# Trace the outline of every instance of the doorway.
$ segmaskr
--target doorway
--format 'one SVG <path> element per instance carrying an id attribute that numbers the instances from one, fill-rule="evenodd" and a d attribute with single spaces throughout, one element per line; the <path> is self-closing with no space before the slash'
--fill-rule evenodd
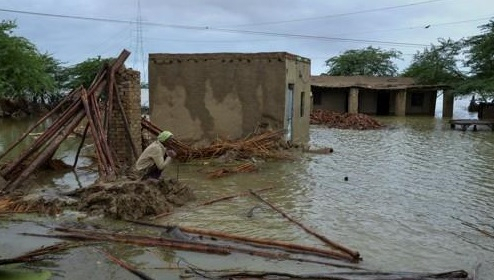
<path id="1" fill-rule="evenodd" d="M 390 113 L 390 92 L 388 91 L 378 91 L 377 94 L 377 102 L 376 115 L 389 115 Z"/>

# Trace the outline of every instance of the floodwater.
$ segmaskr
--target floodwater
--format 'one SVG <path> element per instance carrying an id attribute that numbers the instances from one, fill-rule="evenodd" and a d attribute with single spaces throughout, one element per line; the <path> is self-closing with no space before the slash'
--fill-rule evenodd
<path id="1" fill-rule="evenodd" d="M 328 155 L 304 154 L 296 161 L 259 163 L 259 173 L 241 174 L 213 180 L 207 179 L 204 170 L 209 167 L 208 162 L 174 165 L 169 168 L 169 175 L 185 182 L 193 188 L 200 201 L 272 186 L 274 189 L 261 193 L 261 196 L 307 226 L 330 239 L 360 252 L 363 260 L 359 265 L 368 269 L 385 271 L 436 272 L 462 269 L 472 273 L 481 263 L 480 271 L 490 279 L 494 260 L 494 239 L 481 231 L 494 234 L 494 182 L 492 178 L 494 162 L 494 133 L 480 126 L 477 131 L 452 130 L 437 110 L 437 117 L 378 117 L 387 127 L 381 130 L 363 131 L 328 129 L 324 127 L 312 127 L 310 132 L 311 146 L 315 148 L 333 147 L 334 153 Z M 155 222 L 218 230 L 238 234 L 320 246 L 321 242 L 275 212 L 254 197 L 246 196 L 195 209 L 190 205 L 177 209 L 176 213 Z M 239 269 L 261 271 L 280 271 L 296 273 L 315 273 L 328 272 L 328 267 L 270 260 L 237 254 L 229 257 L 221 257 L 196 253 L 118 245 L 108 245 L 107 250 L 133 264 L 149 275 L 158 279 L 179 279 L 181 272 L 176 265 L 190 264 L 205 269 Z M 70 250 L 47 266 L 36 266 L 44 272 L 49 271 L 54 279 L 136 279 L 133 275 L 111 263 L 96 249 L 89 247 Z M 20 218 L 38 222 L 0 222 L 0 258 L 15 256 L 43 245 L 54 244 L 57 240 L 20 236 L 18 232 L 47 232 L 45 226 L 74 218 L 77 213 L 66 213 L 54 218 L 24 216 Z M 83 168 L 66 174 L 52 174 L 41 180 L 48 186 L 64 190 L 87 186 L 97 177 Z M 22 134 L 29 124 L 0 119 L 0 151 Z M 57 155 L 71 164 L 79 141 L 70 140 Z M 456 101 L 454 118 L 477 118 L 466 111 L 469 98 Z M 102 220 L 103 225 L 127 230 L 137 226 Z M 260 206 L 250 218 L 245 214 L 256 205 Z M 95 218 L 88 218 L 81 221 L 94 222 Z M 82 159 L 82 165 L 89 164 L 87 159 Z"/>

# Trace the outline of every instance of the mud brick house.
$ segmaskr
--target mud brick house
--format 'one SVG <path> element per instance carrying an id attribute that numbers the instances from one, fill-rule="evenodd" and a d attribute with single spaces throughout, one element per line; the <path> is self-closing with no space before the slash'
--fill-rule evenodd
<path id="1" fill-rule="evenodd" d="M 372 115 L 395 115 L 399 116 L 412 115 L 427 115 L 434 116 L 436 104 L 436 100 L 439 90 L 444 90 L 445 93 L 443 101 L 443 116 L 448 117 L 452 117 L 453 101 L 453 97 L 445 87 L 434 85 L 423 85 L 417 84 L 413 78 L 403 77 L 382 77 L 360 76 L 336 76 L 320 75 L 322 76 L 311 76 L 311 85 L 313 109 L 324 109 L 338 112 L 361 113 Z"/>
<path id="2" fill-rule="evenodd" d="M 161 53 L 149 55 L 149 97 L 151 121 L 161 127 L 171 131 L 181 139 L 196 144 L 206 144 L 216 139 L 237 139 L 245 137 L 260 129 L 285 129 L 285 139 L 294 143 L 306 144 L 309 140 L 310 94 L 310 60 L 296 55 L 284 52 L 271 52 L 269 53 L 224 53 L 178 54 Z"/>

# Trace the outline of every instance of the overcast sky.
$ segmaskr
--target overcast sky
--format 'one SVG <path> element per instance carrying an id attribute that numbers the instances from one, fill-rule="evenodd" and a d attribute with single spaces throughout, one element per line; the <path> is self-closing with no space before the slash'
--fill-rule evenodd
<path id="1" fill-rule="evenodd" d="M 441 38 L 451 38 L 456 40 L 481 33 L 477 26 L 487 23 L 494 15 L 494 1 L 487 0 L 310 0 L 111 0 L 1 0 L 0 5 L 0 17 L 4 20 L 15 20 L 18 26 L 14 33 L 26 38 L 35 44 L 41 52 L 47 52 L 68 65 L 81 62 L 93 56 L 115 57 L 125 48 L 132 52 L 126 66 L 142 71 L 143 78 L 147 78 L 147 57 L 149 53 L 265 52 L 285 51 L 311 59 L 312 75 L 318 75 L 326 70 L 324 61 L 347 50 L 364 48 L 370 45 L 388 50 L 393 49 L 403 52 L 403 61 L 396 61 L 402 71 L 407 66 L 413 54 Z"/>

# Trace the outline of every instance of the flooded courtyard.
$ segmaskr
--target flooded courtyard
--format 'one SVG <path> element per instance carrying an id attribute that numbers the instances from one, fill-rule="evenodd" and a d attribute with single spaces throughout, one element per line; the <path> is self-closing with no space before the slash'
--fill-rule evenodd
<path id="1" fill-rule="evenodd" d="M 494 239 L 480 231 L 494 233 L 494 183 L 492 179 L 494 160 L 494 133 L 487 128 L 471 131 L 452 130 L 446 120 L 441 119 L 438 113 L 438 117 L 381 117 L 376 119 L 386 125 L 385 129 L 364 131 L 331 129 L 320 126 L 310 127 L 310 146 L 316 148 L 333 147 L 333 154 L 303 154 L 295 161 L 271 162 L 258 162 L 259 171 L 255 173 L 239 174 L 217 179 L 208 179 L 204 171 L 209 162 L 175 164 L 168 168 L 169 176 L 175 177 L 191 186 L 199 202 L 270 186 L 275 188 L 262 193 L 263 197 L 293 217 L 330 239 L 360 252 L 363 259 L 358 265 L 371 270 L 397 271 L 438 272 L 463 269 L 471 273 L 481 264 L 482 273 L 492 272 L 494 256 Z M 321 242 L 293 224 L 252 196 L 245 196 L 203 207 L 188 205 L 176 209 L 174 214 L 154 221 L 161 224 L 171 224 L 216 230 L 247 236 L 280 240 L 321 247 Z M 269 260 L 240 254 L 224 257 L 197 253 L 124 245 L 111 245 L 107 250 L 134 265 L 155 279 L 179 279 L 183 271 L 177 268 L 185 263 L 205 269 L 240 269 L 256 271 L 272 271 L 321 273 L 328 270 L 324 266 L 286 261 Z M 0 258 L 13 257 L 44 245 L 54 244 L 59 240 L 18 235 L 23 232 L 42 233 L 49 230 L 46 226 L 74 221 L 94 223 L 107 228 L 147 232 L 152 230 L 131 224 L 94 217 L 86 217 L 74 212 L 68 212 L 54 217 L 42 217 L 35 215 L 19 215 L 16 221 L 0 217 Z M 62 254 L 48 264 L 33 266 L 28 271 L 37 273 L 39 279 L 136 279 L 132 274 L 108 261 L 103 254 L 91 247 L 81 247 Z M 48 174 L 37 182 L 41 185 L 63 191 L 68 191 L 90 185 L 98 175 L 83 166 L 90 164 L 90 158 L 83 158 L 79 168 L 73 172 Z M 0 120 L 0 152 L 19 137 L 30 125 L 24 121 Z M 71 165 L 80 139 L 71 137 L 59 151 L 57 156 Z M 460 99 L 455 106 L 455 118 L 477 118 L 465 110 L 468 103 Z M 15 266 L 12 271 L 20 269 L 24 274 L 25 268 Z"/>

